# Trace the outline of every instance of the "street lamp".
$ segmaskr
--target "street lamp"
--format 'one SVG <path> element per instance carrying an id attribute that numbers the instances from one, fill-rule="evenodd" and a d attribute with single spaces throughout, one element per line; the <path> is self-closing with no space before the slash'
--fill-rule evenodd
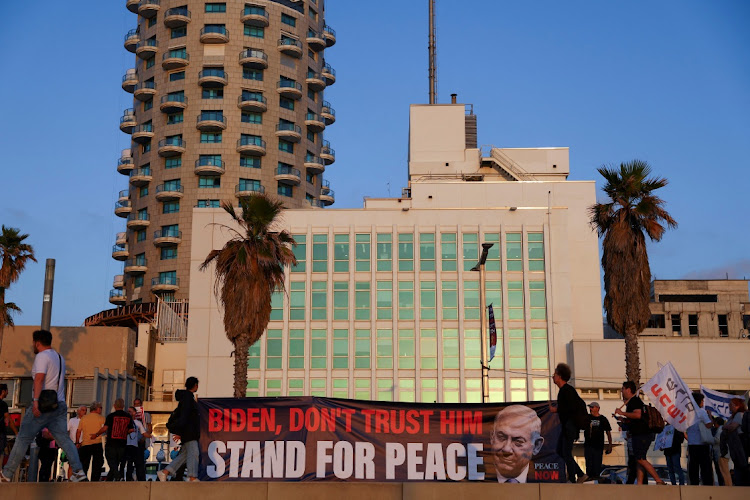
<path id="1" fill-rule="evenodd" d="M 480 276 L 480 299 L 481 321 L 481 343 L 480 360 L 482 371 L 481 388 L 482 386 L 482 403 L 487 403 L 489 398 L 489 369 L 487 357 L 487 322 L 486 305 L 485 282 L 485 275 L 484 271 L 489 249 L 495 244 L 493 243 L 482 243 L 482 251 L 479 262 L 470 271 L 478 271 Z"/>

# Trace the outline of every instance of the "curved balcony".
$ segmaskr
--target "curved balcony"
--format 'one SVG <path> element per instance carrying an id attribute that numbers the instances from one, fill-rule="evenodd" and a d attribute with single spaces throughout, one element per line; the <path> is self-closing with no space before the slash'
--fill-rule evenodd
<path id="1" fill-rule="evenodd" d="M 126 244 L 115 244 L 112 249 L 112 258 L 119 261 L 123 261 L 127 259 L 129 255 L 128 248 Z"/>
<path id="2" fill-rule="evenodd" d="M 314 91 L 322 91 L 326 87 L 326 83 L 321 74 L 312 71 L 308 71 L 306 77 L 306 82 L 309 88 Z"/>
<path id="3" fill-rule="evenodd" d="M 312 198 L 314 199 L 306 199 L 307 204 L 311 207 L 314 208 L 323 208 L 323 204 L 320 200 L 316 199 Z"/>
<path id="4" fill-rule="evenodd" d="M 336 119 L 336 116 L 334 108 L 333 109 L 328 101 L 323 101 L 323 107 L 322 105 L 321 115 L 324 120 L 326 125 L 330 125 L 334 123 Z"/>
<path id="5" fill-rule="evenodd" d="M 277 92 L 282 96 L 295 100 L 301 99 L 303 93 L 302 90 L 302 85 L 298 83 L 293 81 L 288 81 L 282 80 L 277 83 Z"/>
<path id="6" fill-rule="evenodd" d="M 119 191 L 118 197 L 118 201 L 124 201 L 129 200 L 129 191 L 130 190 L 127 189 Z"/>
<path id="7" fill-rule="evenodd" d="M 244 94 L 238 97 L 238 107 L 244 111 L 266 112 L 267 108 L 267 99 L 261 95 Z"/>
<path id="8" fill-rule="evenodd" d="M 323 31 L 323 35 L 326 41 L 326 46 L 329 47 L 333 46 L 336 42 L 336 33 L 334 29 L 327 25 L 326 24 Z"/>
<path id="9" fill-rule="evenodd" d="M 239 63 L 245 67 L 255 69 L 266 69 L 268 66 L 268 56 L 264 51 L 256 49 L 246 49 L 239 53 Z"/>
<path id="10" fill-rule="evenodd" d="M 263 27 L 269 26 L 269 14 L 263 7 L 251 6 L 246 6 L 241 16 L 241 22 L 246 25 L 250 26 Z"/>
<path id="11" fill-rule="evenodd" d="M 215 88 L 222 87 L 227 85 L 227 74 L 223 69 L 213 68 L 207 68 L 200 71 L 198 75 L 198 85 L 208 88 Z"/>
<path id="12" fill-rule="evenodd" d="M 276 125 L 276 130 L 275 135 L 280 138 L 293 142 L 300 142 L 302 135 L 301 127 L 295 124 L 289 123 L 280 123 Z"/>
<path id="13" fill-rule="evenodd" d="M 162 59 L 162 65 L 163 69 L 170 70 L 178 69 L 187 67 L 189 64 L 190 58 L 188 53 L 183 50 L 178 50 L 176 51 L 170 51 L 163 54 Z"/>
<path id="14" fill-rule="evenodd" d="M 119 290 L 124 288 L 124 275 L 115 275 L 113 281 L 113 288 Z"/>
<path id="15" fill-rule="evenodd" d="M 127 32 L 124 38 L 124 48 L 131 53 L 135 53 L 137 45 L 140 41 L 140 35 L 138 29 L 132 29 Z"/>
<path id="16" fill-rule="evenodd" d="M 171 139 L 164 139 L 158 142 L 158 152 L 159 156 L 164 157 L 169 157 L 178 156 L 184 154 L 186 150 L 186 142 L 181 139 Z"/>
<path id="17" fill-rule="evenodd" d="M 323 159 L 319 157 L 313 156 L 307 156 L 305 159 L 304 165 L 308 173 L 317 174 L 323 173 L 325 169 L 325 163 Z"/>
<path id="18" fill-rule="evenodd" d="M 155 55 L 158 50 L 158 44 L 157 40 L 153 39 L 149 39 L 145 40 L 142 40 L 137 43 L 135 52 L 137 56 L 143 59 L 150 59 Z"/>
<path id="19" fill-rule="evenodd" d="M 133 93 L 138 84 L 138 77 L 134 69 L 129 69 L 126 73 L 122 78 L 122 86 L 121 84 L 123 90 L 129 93 Z"/>
<path id="20" fill-rule="evenodd" d="M 200 30 L 200 42 L 206 44 L 216 44 L 227 43 L 229 40 L 229 31 L 225 27 L 217 26 L 206 26 Z"/>
<path id="21" fill-rule="evenodd" d="M 126 133 L 130 134 L 137 125 L 137 121 L 133 109 L 129 108 L 124 111 L 123 115 L 120 119 L 120 130 Z"/>
<path id="22" fill-rule="evenodd" d="M 157 14 L 160 9 L 160 0 L 140 0 L 138 7 L 138 14 L 143 17 L 147 19 L 151 18 L 157 15 Z"/>
<path id="23" fill-rule="evenodd" d="M 324 161 L 325 165 L 329 165 L 335 163 L 335 150 L 330 147 L 330 143 L 328 141 L 324 141 L 321 151 L 320 156 Z"/>
<path id="24" fill-rule="evenodd" d="M 166 27 L 171 29 L 186 26 L 191 20 L 191 12 L 185 7 L 175 7 L 167 10 L 164 15 L 164 24 Z"/>
<path id="25" fill-rule="evenodd" d="M 130 150 L 125 150 L 129 152 L 125 155 L 124 151 L 122 155 L 119 159 L 117 165 L 117 171 L 124 175 L 129 175 L 132 170 L 133 170 L 134 166 L 134 160 L 130 154 Z"/>
<path id="26" fill-rule="evenodd" d="M 274 178 L 278 181 L 283 183 L 295 185 L 299 185 L 301 181 L 301 175 L 299 170 L 295 168 L 287 166 L 281 165 L 277 167 Z"/>
<path id="27" fill-rule="evenodd" d="M 195 161 L 195 166 L 194 173 L 198 175 L 223 175 L 225 172 L 225 162 L 222 160 L 216 160 L 212 158 L 200 158 Z"/>
<path id="28" fill-rule="evenodd" d="M 130 201 L 126 199 L 127 200 L 120 200 L 116 202 L 114 212 L 116 216 L 123 218 L 127 218 L 132 211 L 132 209 Z"/>
<path id="29" fill-rule="evenodd" d="M 325 192 L 321 191 L 320 200 L 325 206 L 329 206 L 335 203 L 335 195 L 334 191 L 329 189 L 328 191 L 324 193 Z"/>
<path id="30" fill-rule="evenodd" d="M 147 259 L 143 258 L 139 259 L 130 259 L 126 260 L 123 269 L 125 274 L 144 274 L 147 270 Z"/>
<path id="31" fill-rule="evenodd" d="M 306 36 L 306 40 L 309 47 L 313 50 L 317 52 L 322 50 L 326 48 L 327 44 L 326 40 L 323 34 L 315 31 L 311 29 L 309 29 Z"/>
<path id="32" fill-rule="evenodd" d="M 183 110 L 187 107 L 188 101 L 187 97 L 183 95 L 166 95 L 161 97 L 160 110 L 165 113 L 169 114 L 178 112 Z"/>
<path id="33" fill-rule="evenodd" d="M 153 293 L 168 292 L 174 292 L 179 290 L 179 278 L 168 276 L 163 276 L 161 277 L 157 277 L 152 279 L 151 284 L 151 290 Z"/>
<path id="34" fill-rule="evenodd" d="M 150 224 L 150 219 L 148 214 L 144 213 L 132 213 L 128 216 L 126 226 L 127 224 L 128 229 L 140 229 L 148 227 Z"/>
<path id="35" fill-rule="evenodd" d="M 266 142 L 261 139 L 253 137 L 245 137 L 238 140 L 236 151 L 242 154 L 247 154 L 257 156 L 262 156 L 266 154 Z"/>
<path id="36" fill-rule="evenodd" d="M 333 85 L 336 81 L 336 73 L 334 69 L 329 64 L 325 64 L 324 68 L 322 70 L 322 75 L 325 81 L 327 86 Z"/>
<path id="37" fill-rule="evenodd" d="M 140 144 L 144 144 L 149 142 L 154 136 L 153 128 L 151 124 L 141 124 L 133 128 L 132 133 L 132 140 Z"/>
<path id="38" fill-rule="evenodd" d="M 307 112 L 305 118 L 305 123 L 308 129 L 317 132 L 322 132 L 325 128 L 325 124 L 323 118 L 319 115 L 315 113 L 311 112 Z"/>
<path id="39" fill-rule="evenodd" d="M 126 245 L 127 241 L 127 232 L 118 232 L 116 235 L 116 244 L 119 245 Z"/>
<path id="40" fill-rule="evenodd" d="M 154 238 L 153 242 L 155 246 L 159 247 L 166 246 L 172 246 L 180 244 L 182 240 L 182 233 L 183 232 L 169 229 L 161 229 L 154 232 Z"/>
<path id="41" fill-rule="evenodd" d="M 256 186 L 249 183 L 243 184 L 237 184 L 235 187 L 235 197 L 240 198 L 247 197 L 251 196 L 255 194 L 265 194 L 265 189 L 262 185 Z"/>
<path id="42" fill-rule="evenodd" d="M 330 191 L 330 182 L 329 180 L 321 179 L 321 193 L 326 193 Z"/>
<path id="43" fill-rule="evenodd" d="M 289 56 L 297 58 L 301 58 L 303 53 L 302 44 L 299 40 L 294 39 L 290 38 L 282 38 L 278 40 L 278 50 L 282 53 Z"/>
<path id="44" fill-rule="evenodd" d="M 138 14 L 138 6 L 140 2 L 140 0 L 126 0 L 126 7 L 130 12 Z"/>
<path id="45" fill-rule="evenodd" d="M 110 291 L 109 298 L 109 302 L 114 305 L 122 305 L 126 303 L 126 298 L 123 290 L 119 289 L 114 289 Z"/>
<path id="46" fill-rule="evenodd" d="M 147 101 L 153 98 L 156 93 L 156 83 L 152 81 L 148 81 L 137 84 L 134 88 L 133 94 L 135 98 L 141 101 Z"/>
<path id="47" fill-rule="evenodd" d="M 153 178 L 152 173 L 150 168 L 138 168 L 131 171 L 129 178 L 130 184 L 136 186 L 143 186 L 151 182 Z"/>
<path id="48" fill-rule="evenodd" d="M 197 118 L 196 128 L 203 132 L 218 132 L 226 129 L 226 117 L 224 116 L 222 111 L 203 111 Z"/>
<path id="49" fill-rule="evenodd" d="M 161 184 L 156 187 L 156 194 L 155 196 L 158 201 L 173 201 L 181 199 L 184 195 L 184 190 L 182 186 L 177 186 L 166 184 Z"/>

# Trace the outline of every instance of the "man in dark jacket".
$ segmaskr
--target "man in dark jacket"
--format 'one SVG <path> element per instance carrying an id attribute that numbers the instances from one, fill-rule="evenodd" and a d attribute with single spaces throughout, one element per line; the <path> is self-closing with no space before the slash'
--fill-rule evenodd
<path id="1" fill-rule="evenodd" d="M 195 399 L 195 393 L 198 389 L 199 380 L 195 377 L 188 377 L 185 383 L 186 390 L 178 390 L 175 395 L 178 405 L 170 420 L 167 425 L 168 429 L 172 434 L 174 442 L 181 441 L 181 447 L 179 455 L 165 468 L 157 473 L 158 479 L 165 482 L 169 475 L 175 475 L 177 470 L 187 462 L 187 473 L 190 481 L 198 481 L 199 452 L 200 422 L 197 403 Z"/>
<path id="2" fill-rule="evenodd" d="M 568 383 L 572 374 L 570 367 L 566 364 L 560 362 L 553 373 L 553 381 L 559 389 L 557 402 L 557 406 L 550 405 L 550 411 L 558 414 L 561 426 L 561 430 L 556 452 L 565 461 L 568 481 L 582 483 L 588 481 L 589 477 L 581 470 L 573 456 L 573 446 L 575 441 L 580 435 L 580 428 L 577 422 L 581 408 L 583 413 L 582 418 L 586 418 L 587 413 L 585 409 L 585 405 L 574 387 Z"/>

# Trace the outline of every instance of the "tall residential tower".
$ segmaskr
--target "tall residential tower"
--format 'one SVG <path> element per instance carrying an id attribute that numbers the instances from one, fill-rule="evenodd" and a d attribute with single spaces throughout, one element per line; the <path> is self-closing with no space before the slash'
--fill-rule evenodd
<path id="1" fill-rule="evenodd" d="M 334 203 L 334 194 L 322 173 L 335 159 L 335 152 L 323 138 L 323 130 L 335 121 L 335 111 L 323 96 L 324 89 L 336 81 L 334 69 L 325 61 L 326 49 L 336 42 L 335 32 L 324 23 L 325 0 L 268 0 L 208 2 L 195 0 L 126 0 L 125 7 L 138 16 L 137 27 L 126 34 L 123 47 L 135 55 L 135 67 L 124 74 L 121 88 L 134 95 L 133 106 L 123 112 L 119 129 L 132 137 L 131 148 L 124 150 L 117 164 L 118 172 L 128 177 L 128 188 L 121 191 L 115 206 L 115 214 L 127 220 L 127 231 L 118 234 L 111 256 L 124 263 L 124 274 L 116 277 L 109 301 L 116 305 L 152 301 L 151 292 L 174 299 L 188 298 L 192 211 L 194 207 L 218 207 L 222 200 L 235 200 L 259 191 L 273 195 L 290 208 L 318 208 Z"/>

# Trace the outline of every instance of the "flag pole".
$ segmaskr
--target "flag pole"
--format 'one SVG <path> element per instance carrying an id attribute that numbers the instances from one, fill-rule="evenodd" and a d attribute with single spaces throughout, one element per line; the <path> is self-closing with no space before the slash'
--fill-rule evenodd
<path id="1" fill-rule="evenodd" d="M 479 272 L 480 282 L 480 299 L 481 321 L 481 342 L 480 359 L 482 371 L 482 403 L 487 403 L 489 400 L 489 383 L 487 351 L 487 318 L 488 312 L 486 306 L 485 275 L 485 265 L 489 249 L 495 244 L 492 243 L 482 243 L 482 253 L 479 262 L 470 270 Z"/>

